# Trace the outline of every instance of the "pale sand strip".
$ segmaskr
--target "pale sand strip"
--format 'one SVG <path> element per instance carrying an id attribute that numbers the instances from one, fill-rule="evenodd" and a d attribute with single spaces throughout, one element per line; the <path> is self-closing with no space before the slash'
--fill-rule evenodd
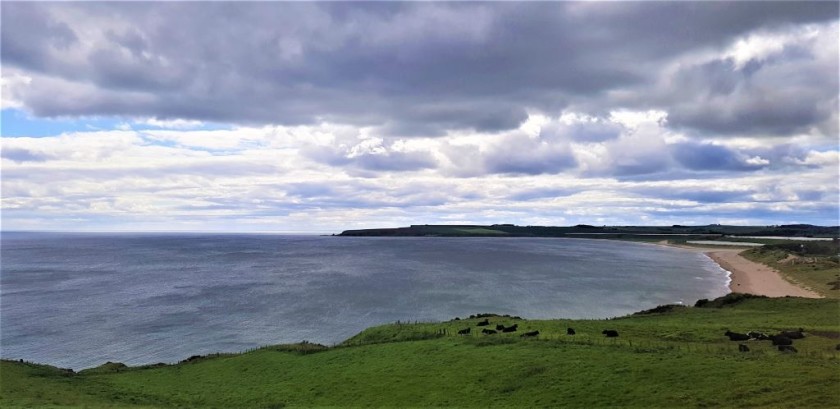
<path id="1" fill-rule="evenodd" d="M 822 296 L 810 290 L 803 288 L 784 279 L 780 273 L 771 267 L 746 259 L 738 254 L 746 249 L 741 248 L 733 249 L 700 247 L 671 245 L 664 241 L 658 244 L 704 253 L 723 268 L 731 273 L 730 291 L 775 297 L 793 296 L 811 298 L 822 298 Z"/>

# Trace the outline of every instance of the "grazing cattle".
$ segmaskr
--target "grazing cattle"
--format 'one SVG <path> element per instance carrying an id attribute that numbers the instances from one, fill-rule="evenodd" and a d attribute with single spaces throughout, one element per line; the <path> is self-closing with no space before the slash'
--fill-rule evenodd
<path id="1" fill-rule="evenodd" d="M 485 326 L 489 325 L 489 319 L 485 318 L 485 320 L 478 323 L 477 322 L 477 326 Z"/>
<path id="2" fill-rule="evenodd" d="M 749 352 L 750 350 L 748 346 L 743 344 L 739 344 L 738 347 L 740 352 Z"/>
<path id="3" fill-rule="evenodd" d="M 792 339 L 802 339 L 805 337 L 801 329 L 797 331 L 784 331 L 777 335 Z"/>
<path id="4" fill-rule="evenodd" d="M 576 334 L 574 329 L 572 328 L 567 328 L 567 335 L 574 335 Z"/>
<path id="5" fill-rule="evenodd" d="M 790 345 L 780 345 L 779 344 L 778 349 L 780 352 L 790 352 L 794 353 L 798 352 L 795 347 L 794 347 Z"/>
<path id="6" fill-rule="evenodd" d="M 602 333 L 604 335 L 607 337 L 617 337 L 619 336 L 618 331 L 614 330 L 603 330 Z"/>
<path id="7" fill-rule="evenodd" d="M 752 338 L 749 335 L 740 333 L 735 333 L 727 330 L 724 335 L 728 337 L 730 341 L 746 341 Z"/>
<path id="8" fill-rule="evenodd" d="M 519 324 L 515 324 L 509 327 L 505 327 L 502 331 L 504 333 L 514 332 L 517 331 L 518 325 Z"/>
<path id="9" fill-rule="evenodd" d="M 483 334 L 490 335 L 497 334 L 497 331 L 495 330 L 487 329 L 483 329 L 482 332 Z"/>
<path id="10" fill-rule="evenodd" d="M 754 331 L 751 331 L 746 334 L 752 339 L 761 340 L 769 340 L 770 338 L 769 336 L 763 333 Z"/>
<path id="11" fill-rule="evenodd" d="M 470 334 L 470 328 L 466 328 L 466 329 L 459 330 L 458 333 L 460 335 L 466 335 Z"/>
<path id="12" fill-rule="evenodd" d="M 837 344 L 835 348 L 836 350 L 840 351 L 840 344 Z"/>
<path id="13" fill-rule="evenodd" d="M 779 335 L 775 335 L 770 337 L 773 346 L 788 346 L 792 345 L 793 341 L 790 338 Z"/>
<path id="14" fill-rule="evenodd" d="M 521 337 L 534 337 L 539 335 L 539 331 L 536 330 L 534 331 L 527 332 L 521 335 Z"/>
<path id="15" fill-rule="evenodd" d="M 497 324 L 496 329 L 498 331 L 503 331 L 505 328 L 505 326 L 501 324 Z"/>

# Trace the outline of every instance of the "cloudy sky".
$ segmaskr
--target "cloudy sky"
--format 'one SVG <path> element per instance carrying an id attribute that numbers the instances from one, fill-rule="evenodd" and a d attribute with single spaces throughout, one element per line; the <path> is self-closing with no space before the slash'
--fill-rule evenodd
<path id="1" fill-rule="evenodd" d="M 30 3 L 2 2 L 2 230 L 143 230 L 335 232 L 345 229 L 431 223 L 514 223 L 523 225 L 622 224 L 838 224 L 838 2 L 403 3 Z"/>

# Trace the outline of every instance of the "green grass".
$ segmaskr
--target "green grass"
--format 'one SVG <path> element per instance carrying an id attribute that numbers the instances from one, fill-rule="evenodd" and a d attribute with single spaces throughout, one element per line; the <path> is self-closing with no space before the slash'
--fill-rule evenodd
<path id="1" fill-rule="evenodd" d="M 113 364 L 75 375 L 51 367 L 7 361 L 0 362 L 0 407 L 244 407 L 265 408 L 331 406 L 584 407 L 837 407 L 840 403 L 840 352 L 835 349 L 840 333 L 840 302 L 831 299 L 763 298 L 728 297 L 735 303 L 716 308 L 674 307 L 670 312 L 636 315 L 609 320 L 524 320 L 507 317 L 490 317 L 491 326 L 518 323 L 520 331 L 510 334 L 480 335 L 479 318 L 415 324 L 398 323 L 369 328 L 338 347 L 327 348 L 313 344 L 268 347 L 237 355 L 224 355 L 159 367 L 125 368 Z M 724 330 L 773 332 L 804 327 L 808 337 L 795 341 L 798 354 L 783 354 L 772 348 L 769 342 L 749 341 L 751 352 L 742 354 L 723 334 Z M 619 330 L 618 339 L 606 339 L 599 333 L 606 328 Z M 518 335 L 527 330 L 540 330 L 540 337 L 525 340 Z M 469 327 L 472 335 L 458 336 L 457 330 Z M 568 326 L 574 327 L 578 335 L 565 336 Z"/>

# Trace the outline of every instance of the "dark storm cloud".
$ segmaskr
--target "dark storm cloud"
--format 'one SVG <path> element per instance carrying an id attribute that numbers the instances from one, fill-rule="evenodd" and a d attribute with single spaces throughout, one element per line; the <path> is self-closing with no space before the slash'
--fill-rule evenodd
<path id="1" fill-rule="evenodd" d="M 668 163 L 665 157 L 649 160 L 645 160 L 644 158 L 640 160 L 624 161 L 614 163 L 613 167 L 610 170 L 612 175 L 620 179 L 626 179 L 641 176 L 640 180 L 648 179 L 649 175 L 667 170 L 668 170 Z"/>
<path id="2" fill-rule="evenodd" d="M 2 37 L 2 59 L 4 63 L 18 65 L 37 71 L 47 71 L 55 68 L 60 63 L 51 58 L 50 51 L 56 49 L 66 49 L 79 41 L 72 28 L 66 23 L 52 19 L 43 8 L 19 3 L 2 3 L 2 26 L 0 30 Z"/>
<path id="3" fill-rule="evenodd" d="M 764 167 L 764 164 L 750 163 L 744 155 L 724 146 L 707 143 L 686 142 L 670 145 L 671 152 L 676 161 L 689 170 L 698 171 L 743 171 L 756 170 Z"/>
<path id="4" fill-rule="evenodd" d="M 564 170 L 574 168 L 577 164 L 574 154 L 564 146 L 538 145 L 531 145 L 531 147 L 512 147 L 513 150 L 496 149 L 485 157 L 485 168 L 488 173 L 517 174 L 533 175 L 558 173 Z"/>
<path id="5" fill-rule="evenodd" d="M 684 188 L 668 186 L 666 187 L 647 187 L 631 189 L 632 192 L 653 198 L 658 198 L 684 200 L 688 200 L 703 203 L 727 203 L 745 201 L 750 201 L 750 195 L 755 193 L 755 189 L 736 188 L 724 190 L 713 190 L 706 188 Z"/>
<path id="6" fill-rule="evenodd" d="M 516 127 L 531 109 L 556 114 L 570 103 L 603 113 L 612 108 L 606 92 L 644 88 L 657 80 L 657 65 L 690 51 L 727 45 L 734 37 L 755 30 L 837 19 L 837 2 L 719 3 L 715 2 L 631 3 L 202 3 L 2 3 L 2 57 L 4 66 L 47 77 L 53 81 L 35 81 L 19 98 L 35 115 L 116 115 L 207 120 L 217 122 L 297 124 L 330 122 L 377 126 L 399 136 L 440 135 L 451 129 L 502 130 Z M 788 86 L 778 84 L 796 106 L 781 110 L 777 105 L 729 108 L 738 114 L 732 121 L 716 112 L 685 109 L 674 114 L 675 124 L 699 129 L 740 131 L 748 121 L 768 120 L 770 129 L 800 128 L 820 119 L 814 100 L 824 97 L 802 82 Z M 745 80 L 710 71 L 712 92 L 726 92 Z M 500 170 L 533 173 L 524 163 L 500 164 Z M 375 157 L 368 167 L 392 167 Z M 657 105 L 640 95 L 636 106 Z M 594 133 L 589 139 L 609 139 L 609 133 Z"/>
<path id="7" fill-rule="evenodd" d="M 772 60 L 759 63 L 753 61 L 737 70 L 732 60 L 719 60 L 683 70 L 677 74 L 672 83 L 675 101 L 669 106 L 669 124 L 717 134 L 760 134 L 787 135 L 798 132 L 807 132 L 809 128 L 831 119 L 837 110 L 837 75 L 828 75 L 828 70 L 806 58 L 797 57 Z M 838 66 L 834 60 L 833 71 L 837 71 Z"/>

